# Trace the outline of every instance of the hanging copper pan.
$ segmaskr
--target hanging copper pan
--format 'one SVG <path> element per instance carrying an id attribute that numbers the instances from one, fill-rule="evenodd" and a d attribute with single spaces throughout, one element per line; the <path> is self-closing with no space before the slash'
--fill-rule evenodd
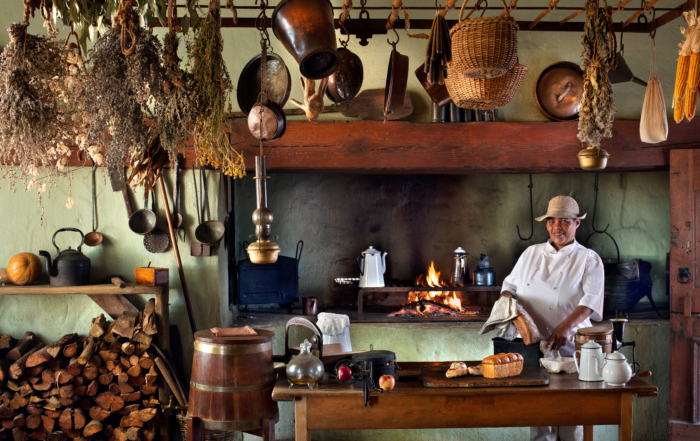
<path id="1" fill-rule="evenodd" d="M 363 82 L 363 67 L 361 59 L 355 54 L 345 47 L 341 47 L 338 51 L 341 57 L 341 61 L 337 71 L 330 76 L 326 92 L 326 96 L 335 103 L 352 99 L 359 93 Z"/>
<path id="2" fill-rule="evenodd" d="M 280 56 L 270 51 L 267 55 L 267 78 L 268 98 L 283 108 L 289 98 L 291 90 L 291 78 L 290 73 L 286 65 Z M 247 63 L 239 77 L 237 88 L 237 100 L 240 108 L 247 116 L 251 108 L 257 103 L 261 89 L 261 55 L 257 55 Z"/>
<path id="3" fill-rule="evenodd" d="M 427 74 L 424 67 L 426 63 L 423 63 L 419 68 L 415 70 L 415 74 L 418 80 L 434 103 L 441 107 L 453 102 L 444 83 L 441 86 L 438 82 L 433 83 L 429 83 Z"/>
<path id="4" fill-rule="evenodd" d="M 282 0 L 275 9 L 272 15 L 272 26 L 274 34 L 294 57 L 299 64 L 301 74 L 305 77 L 311 79 L 322 79 L 328 77 L 336 71 L 341 61 L 340 56 L 337 51 L 335 28 L 333 16 L 333 6 L 329 0 Z"/>
<path id="5" fill-rule="evenodd" d="M 394 47 L 391 53 L 389 63 L 385 89 L 384 110 L 385 122 L 391 114 L 402 110 L 406 93 L 409 68 L 409 61 L 408 56 L 403 55 L 398 52 L 394 43 Z"/>
<path id="6" fill-rule="evenodd" d="M 248 126 L 251 133 L 256 138 L 265 141 L 274 141 L 282 137 L 286 129 L 286 117 L 283 110 L 274 102 L 269 100 L 262 104 L 258 104 L 253 107 L 248 115 Z"/>
<path id="7" fill-rule="evenodd" d="M 538 109 L 543 115 L 552 120 L 561 121 L 578 120 L 579 112 L 583 91 L 583 73 L 579 66 L 570 62 L 559 62 L 551 65 L 543 70 L 535 84 L 534 91 L 534 98 Z"/>

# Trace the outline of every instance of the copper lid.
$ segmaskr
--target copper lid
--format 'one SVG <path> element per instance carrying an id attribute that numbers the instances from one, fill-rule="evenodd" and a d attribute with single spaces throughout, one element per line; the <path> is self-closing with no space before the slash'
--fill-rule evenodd
<path id="1" fill-rule="evenodd" d="M 209 329 L 195 332 L 194 337 L 197 342 L 198 341 L 207 343 L 222 344 L 241 345 L 262 343 L 272 341 L 275 336 L 274 332 L 256 328 L 254 329 L 259 335 L 230 336 L 217 336 Z"/>
<path id="2" fill-rule="evenodd" d="M 609 327 L 601 326 L 596 326 L 594 327 L 587 327 L 578 329 L 577 334 L 584 336 L 593 336 L 608 335 L 612 335 L 613 329 Z"/>
<path id="3" fill-rule="evenodd" d="M 542 71 L 535 85 L 534 92 L 535 102 L 540 112 L 549 119 L 560 121 L 577 120 L 583 91 L 583 73 L 577 64 L 569 62 L 559 62 L 551 65 Z"/>

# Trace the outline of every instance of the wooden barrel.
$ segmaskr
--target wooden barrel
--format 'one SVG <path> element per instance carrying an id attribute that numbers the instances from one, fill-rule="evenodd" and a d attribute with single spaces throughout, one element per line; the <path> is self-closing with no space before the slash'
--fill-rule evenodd
<path id="1" fill-rule="evenodd" d="M 209 430 L 232 431 L 248 431 L 262 428 L 264 418 L 277 421 L 279 417 L 277 403 L 272 400 L 272 391 L 276 377 L 274 370 L 272 348 L 273 332 L 256 328 L 258 336 L 217 337 L 210 330 L 195 332 L 194 354 L 189 394 L 188 416 L 199 419 L 201 427 Z"/>
<path id="2" fill-rule="evenodd" d="M 576 351 L 580 351 L 582 346 L 589 341 L 593 341 L 601 345 L 603 353 L 607 355 L 612 352 L 613 336 L 613 330 L 611 327 L 598 326 L 594 327 L 587 327 L 578 329 L 577 334 L 574 335 L 575 349 Z M 575 353 L 577 360 L 580 360 L 580 353 Z"/>

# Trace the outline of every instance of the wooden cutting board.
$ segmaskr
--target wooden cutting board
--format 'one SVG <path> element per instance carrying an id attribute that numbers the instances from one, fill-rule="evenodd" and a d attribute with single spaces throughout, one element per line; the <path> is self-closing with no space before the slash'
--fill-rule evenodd
<path id="1" fill-rule="evenodd" d="M 424 387 L 440 388 L 453 387 L 503 387 L 526 386 L 541 386 L 549 384 L 549 373 L 543 367 L 524 366 L 522 373 L 518 376 L 493 379 L 469 375 L 461 377 L 451 378 L 446 378 L 447 366 L 425 366 L 421 368 L 421 377 Z M 475 363 L 466 362 L 469 365 L 474 365 Z"/>

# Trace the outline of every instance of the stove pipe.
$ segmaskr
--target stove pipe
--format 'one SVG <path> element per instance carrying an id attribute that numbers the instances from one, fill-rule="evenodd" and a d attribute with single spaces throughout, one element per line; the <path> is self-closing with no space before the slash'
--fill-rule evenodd
<path id="1" fill-rule="evenodd" d="M 248 246 L 248 254 L 251 262 L 256 264 L 275 263 L 280 250 L 279 246 L 276 243 L 270 242 L 270 236 L 271 224 L 273 220 L 273 214 L 267 207 L 267 197 L 266 180 L 270 178 L 266 174 L 266 165 L 265 156 L 255 156 L 256 170 L 256 199 L 257 207 L 252 216 L 253 223 L 255 224 L 255 234 L 258 240 Z"/>

